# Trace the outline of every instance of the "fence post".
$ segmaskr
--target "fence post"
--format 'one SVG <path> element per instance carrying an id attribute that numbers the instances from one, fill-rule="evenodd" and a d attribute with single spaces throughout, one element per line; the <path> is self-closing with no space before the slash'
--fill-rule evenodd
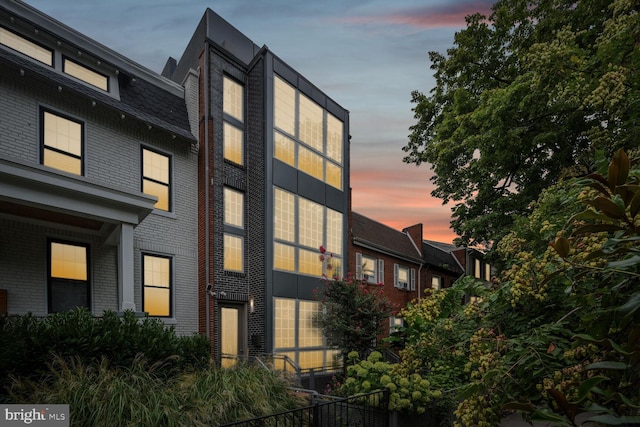
<path id="1" fill-rule="evenodd" d="M 312 427 L 320 427 L 321 425 L 321 419 L 319 401 L 317 400 L 316 399 L 312 408 Z"/>

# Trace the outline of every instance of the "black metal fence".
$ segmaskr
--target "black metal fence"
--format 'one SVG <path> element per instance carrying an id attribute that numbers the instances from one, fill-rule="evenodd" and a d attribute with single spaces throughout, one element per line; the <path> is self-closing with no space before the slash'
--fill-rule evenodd
<path id="1" fill-rule="evenodd" d="M 219 427 L 357 427 L 389 427 L 389 418 L 388 405 L 389 393 L 387 389 L 344 398 L 338 398 L 320 395 L 313 395 L 311 405 L 288 411 L 262 417 L 225 424 Z"/>

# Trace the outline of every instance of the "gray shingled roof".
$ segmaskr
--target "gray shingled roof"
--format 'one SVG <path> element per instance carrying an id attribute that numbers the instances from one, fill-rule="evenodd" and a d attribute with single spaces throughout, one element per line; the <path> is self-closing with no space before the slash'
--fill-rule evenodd
<path id="1" fill-rule="evenodd" d="M 18 74 L 22 70 L 31 78 L 54 84 L 76 95 L 84 97 L 101 105 L 111 108 L 128 117 L 134 118 L 154 127 L 161 129 L 194 143 L 197 139 L 191 134 L 185 100 L 139 78 L 132 83 L 128 77 L 121 73 L 119 79 L 120 100 L 109 95 L 93 89 L 45 66 L 43 66 L 0 48 L 0 65 L 4 74 L 14 72 Z"/>
<path id="2" fill-rule="evenodd" d="M 355 212 L 352 212 L 352 222 L 351 226 L 354 242 L 354 244 L 368 246 L 372 248 L 392 255 L 410 260 L 417 263 L 421 262 L 420 254 L 410 238 L 407 234 L 394 229 Z"/>
<path id="3" fill-rule="evenodd" d="M 424 240 L 422 245 L 423 249 L 423 254 L 425 262 L 429 265 L 444 269 L 460 274 L 464 273 L 464 271 L 459 264 L 453 255 L 453 251 L 461 249 L 454 245 L 445 243 L 432 241 L 428 240 Z"/>

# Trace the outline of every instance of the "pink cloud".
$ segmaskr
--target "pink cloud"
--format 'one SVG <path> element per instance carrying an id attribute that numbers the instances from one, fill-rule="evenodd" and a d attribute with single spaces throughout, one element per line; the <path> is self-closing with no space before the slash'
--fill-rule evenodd
<path id="1" fill-rule="evenodd" d="M 457 27 L 464 26 L 466 16 L 476 13 L 480 13 L 486 16 L 490 15 L 492 5 L 495 0 L 477 0 L 475 1 L 463 1 L 453 4 L 420 7 L 409 9 L 404 9 L 394 12 L 382 15 L 355 16 L 344 18 L 343 22 L 354 24 L 374 24 L 378 23 L 392 25 L 404 25 L 422 28 L 434 28 Z"/>
<path id="2" fill-rule="evenodd" d="M 431 171 L 425 166 L 419 167 L 403 164 L 399 159 L 395 162 L 389 159 L 385 162 L 375 161 L 375 167 L 369 168 L 362 168 L 363 164 L 371 164 L 358 159 L 351 167 L 352 209 L 357 212 L 397 230 L 419 223 L 423 223 L 423 238 L 449 243 L 457 236 L 450 228 L 451 214 L 451 205 L 442 205 L 442 200 L 429 196 L 434 186 L 429 180 Z"/>

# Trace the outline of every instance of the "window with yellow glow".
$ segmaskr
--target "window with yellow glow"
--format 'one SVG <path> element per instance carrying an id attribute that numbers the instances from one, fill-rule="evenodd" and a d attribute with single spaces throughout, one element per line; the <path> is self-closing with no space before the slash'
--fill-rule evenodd
<path id="1" fill-rule="evenodd" d="M 330 277 L 341 274 L 341 258 L 343 243 L 343 226 L 344 214 L 312 201 L 274 186 L 274 268 L 278 270 L 291 271 L 319 277 L 325 274 Z M 327 252 L 324 263 L 320 258 L 319 246 L 325 247 L 332 255 L 331 260 Z"/>
<path id="2" fill-rule="evenodd" d="M 299 106 L 300 110 L 299 112 L 300 140 L 315 150 L 321 152 L 323 151 L 323 111 L 321 107 L 302 94 L 300 94 Z"/>
<path id="3" fill-rule="evenodd" d="M 295 256 L 296 248 L 292 246 L 276 242 L 274 245 L 274 268 L 278 270 L 295 272 Z"/>
<path id="4" fill-rule="evenodd" d="M 1 44 L 49 66 L 53 66 L 53 51 L 14 33 L 4 28 L 0 27 L 0 44 Z"/>
<path id="5" fill-rule="evenodd" d="M 57 241 L 50 241 L 48 249 L 49 254 L 48 265 L 48 305 L 50 313 L 70 310 L 77 307 L 89 307 L 89 257 L 87 245 Z"/>
<path id="6" fill-rule="evenodd" d="M 244 193 L 225 187 L 224 190 L 224 223 L 230 225 L 240 228 L 244 227 Z"/>
<path id="7" fill-rule="evenodd" d="M 323 245 L 324 210 L 324 206 L 303 198 L 299 198 L 299 217 L 300 221 L 299 234 L 299 244 L 312 248 L 318 248 Z"/>
<path id="8" fill-rule="evenodd" d="M 276 348 L 290 348 L 295 347 L 296 312 L 295 307 L 296 300 L 292 299 L 276 298 L 274 302 L 275 307 L 274 332 L 274 344 Z"/>
<path id="9" fill-rule="evenodd" d="M 224 234 L 224 271 L 243 272 L 243 239 L 240 237 L 228 234 Z"/>
<path id="10" fill-rule="evenodd" d="M 224 152 L 224 158 L 236 164 L 243 165 L 243 132 L 237 127 L 226 122 L 223 124 Z"/>
<path id="11" fill-rule="evenodd" d="M 42 164 L 46 166 L 77 175 L 83 175 L 83 124 L 79 122 L 43 109 L 42 114 Z"/>
<path id="12" fill-rule="evenodd" d="M 326 153 L 328 158 L 329 158 L 338 164 L 342 164 L 343 146 L 343 123 L 334 116 L 330 114 L 327 114 L 327 146 Z"/>
<path id="13" fill-rule="evenodd" d="M 274 298 L 274 346 L 276 354 L 285 355 L 292 359 L 303 369 L 313 368 L 318 369 L 339 367 L 339 363 L 337 363 L 339 350 L 327 348 L 318 317 L 321 313 L 321 306 L 319 302 L 284 298 Z"/>
<path id="14" fill-rule="evenodd" d="M 104 91 L 108 91 L 108 77 L 67 58 L 64 58 L 63 63 L 63 72 L 80 80 Z"/>
<path id="15" fill-rule="evenodd" d="M 300 146 L 298 152 L 298 168 L 299 170 L 308 174 L 319 180 L 323 180 L 324 176 L 324 162 L 323 158 L 319 155 L 308 149 Z"/>
<path id="16" fill-rule="evenodd" d="M 344 124 L 314 101 L 278 76 L 274 76 L 274 157 L 295 168 L 306 173 L 315 178 L 341 190 L 343 186 L 343 175 L 342 170 L 344 143 Z"/>
<path id="17" fill-rule="evenodd" d="M 285 163 L 293 167 L 296 167 L 296 157 L 295 148 L 296 146 L 295 141 L 289 138 L 278 132 L 276 132 L 275 137 L 275 157 Z"/>
<path id="18" fill-rule="evenodd" d="M 244 121 L 243 112 L 243 105 L 244 93 L 243 86 L 226 76 L 223 79 L 223 112 L 240 121 Z"/>
<path id="19" fill-rule="evenodd" d="M 282 79 L 276 76 L 274 79 L 274 96 L 275 100 L 274 113 L 274 123 L 276 127 L 292 136 L 296 136 L 295 132 L 296 110 L 296 90 Z"/>
<path id="20" fill-rule="evenodd" d="M 146 254 L 142 258 L 143 282 L 143 310 L 151 316 L 162 317 L 171 317 L 171 284 L 172 280 L 171 263 L 171 258 Z"/>
<path id="21" fill-rule="evenodd" d="M 142 148 L 142 192 L 147 194 L 155 196 L 159 199 L 154 206 L 158 210 L 170 211 L 171 203 L 170 193 L 171 189 L 170 184 L 170 160 L 169 156 L 160 153 L 146 148 Z"/>

